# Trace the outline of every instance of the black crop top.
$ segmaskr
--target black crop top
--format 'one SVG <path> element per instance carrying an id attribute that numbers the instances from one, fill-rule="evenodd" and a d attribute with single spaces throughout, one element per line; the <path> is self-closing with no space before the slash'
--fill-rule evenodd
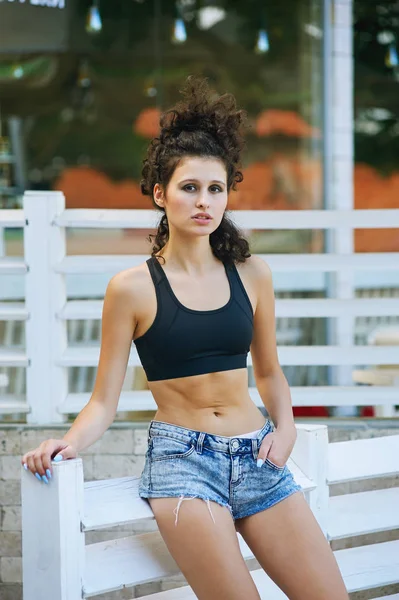
<path id="1" fill-rule="evenodd" d="M 253 333 L 253 311 L 250 301 L 235 265 L 230 266 L 224 265 L 230 286 L 230 298 L 226 305 L 218 309 L 202 311 L 190 309 L 181 304 L 173 292 L 162 266 L 154 256 L 146 261 L 156 290 L 157 310 L 155 320 L 147 331 L 134 341 L 140 359 L 149 381 L 154 381 L 184 377 L 214 372 L 245 368 Z"/>

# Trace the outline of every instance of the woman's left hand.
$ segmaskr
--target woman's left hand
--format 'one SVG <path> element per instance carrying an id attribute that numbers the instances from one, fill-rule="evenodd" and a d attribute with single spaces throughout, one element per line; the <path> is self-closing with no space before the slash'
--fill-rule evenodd
<path id="1" fill-rule="evenodd" d="M 278 428 L 273 432 L 267 434 L 261 444 L 258 455 L 258 462 L 260 458 L 264 462 L 267 457 L 268 459 L 277 466 L 283 468 L 285 465 L 292 451 L 296 440 L 297 434 L 295 426 L 288 428 L 284 428 L 280 430 Z M 257 466 L 261 466 L 259 462 Z"/>

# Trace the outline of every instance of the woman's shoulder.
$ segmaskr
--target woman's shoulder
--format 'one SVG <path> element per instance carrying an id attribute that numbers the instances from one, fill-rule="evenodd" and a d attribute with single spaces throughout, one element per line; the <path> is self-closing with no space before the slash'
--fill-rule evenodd
<path id="1" fill-rule="evenodd" d="M 237 270 L 253 306 L 254 312 L 260 298 L 273 288 L 271 273 L 269 266 L 259 255 L 252 255 L 244 261 L 236 264 Z"/>
<path id="2" fill-rule="evenodd" d="M 120 271 L 112 277 L 108 284 L 108 289 L 112 289 L 116 293 L 128 297 L 133 300 L 142 302 L 145 298 L 146 294 L 150 292 L 152 283 L 151 278 L 146 261 L 133 267 Z"/>
<path id="3" fill-rule="evenodd" d="M 243 262 L 236 263 L 236 267 L 240 274 L 242 273 L 255 284 L 260 281 L 266 280 L 271 281 L 272 276 L 271 274 L 271 270 L 267 262 L 263 258 L 258 255 L 253 254 L 249 257 Z"/>

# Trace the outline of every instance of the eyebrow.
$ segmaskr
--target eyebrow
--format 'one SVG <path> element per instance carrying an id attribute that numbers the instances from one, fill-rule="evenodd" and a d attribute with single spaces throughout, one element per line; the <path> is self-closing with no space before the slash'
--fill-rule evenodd
<path id="1" fill-rule="evenodd" d="M 187 182 L 194 182 L 199 183 L 201 182 L 197 179 L 195 178 L 187 178 L 189 179 L 185 179 L 179 182 L 181 184 Z M 211 184 L 212 183 L 218 183 L 224 185 L 226 185 L 226 183 L 222 181 L 218 180 L 212 180 Z"/>

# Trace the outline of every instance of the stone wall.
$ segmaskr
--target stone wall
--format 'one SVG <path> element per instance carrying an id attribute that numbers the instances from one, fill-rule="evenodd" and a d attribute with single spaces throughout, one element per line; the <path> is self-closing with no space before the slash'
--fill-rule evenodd
<path id="1" fill-rule="evenodd" d="M 24 453 L 36 447 L 45 439 L 62 437 L 69 427 L 65 425 L 47 428 L 24 425 L 0 425 L 0 600 L 22 600 L 21 539 L 20 459 Z M 142 471 L 147 444 L 148 423 L 114 423 L 95 444 L 80 453 L 83 462 L 85 480 L 94 480 L 117 477 L 132 476 L 139 477 Z M 334 420 L 334 425 L 329 423 L 329 441 L 336 441 L 393 434 L 399 432 L 399 423 L 392 422 L 383 426 L 377 422 L 357 421 L 338 424 Z M 126 600 L 187 584 L 182 576 L 160 582 L 143 584 L 132 588 L 95 597 L 102 600 Z M 89 543 L 156 530 L 156 524 L 152 521 L 147 521 L 139 525 L 122 526 L 108 530 L 88 532 L 86 539 Z M 344 493 L 399 485 L 398 478 L 365 481 L 332 486 L 331 494 Z M 399 538 L 399 532 L 387 532 L 373 536 L 364 536 L 360 539 L 353 540 L 349 539 L 336 543 L 334 549 L 378 541 Z M 364 600 L 378 596 L 375 592 L 353 594 L 353 600 Z M 259 566 L 254 559 L 248 565 L 251 570 Z M 394 586 L 392 592 L 399 592 L 399 586 Z M 381 595 L 392 590 L 387 588 Z M 47 485 L 38 481 L 37 485 Z"/>

